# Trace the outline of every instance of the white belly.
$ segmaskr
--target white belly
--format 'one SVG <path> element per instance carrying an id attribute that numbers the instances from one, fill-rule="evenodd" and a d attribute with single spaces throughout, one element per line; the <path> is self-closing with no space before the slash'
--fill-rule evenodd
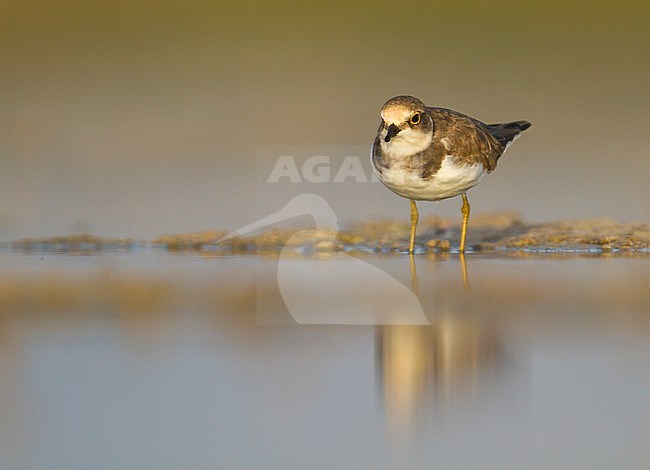
<path id="1" fill-rule="evenodd" d="M 480 182 L 487 172 L 482 164 L 466 165 L 456 165 L 451 156 L 446 156 L 438 172 L 427 180 L 421 178 L 419 172 L 410 172 L 404 169 L 392 169 L 384 170 L 383 174 L 377 173 L 378 178 L 390 189 L 397 194 L 406 198 L 417 200 L 436 201 L 460 195 Z"/>

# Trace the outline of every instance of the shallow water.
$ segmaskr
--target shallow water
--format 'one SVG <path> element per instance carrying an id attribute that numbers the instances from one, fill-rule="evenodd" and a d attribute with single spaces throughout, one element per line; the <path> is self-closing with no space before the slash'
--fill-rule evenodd
<path id="1" fill-rule="evenodd" d="M 517 257 L 472 255 L 466 259 L 466 282 L 458 255 L 416 255 L 413 267 L 407 256 L 391 255 L 233 256 L 164 253 L 153 249 L 130 253 L 74 254 L 0 252 L 0 456 L 3 468 L 647 468 L 650 461 L 650 299 L 650 257 L 550 256 Z"/>

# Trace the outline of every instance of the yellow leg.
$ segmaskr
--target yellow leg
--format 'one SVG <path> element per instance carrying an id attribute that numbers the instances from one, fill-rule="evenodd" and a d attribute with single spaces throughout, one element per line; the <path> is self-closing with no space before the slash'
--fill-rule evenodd
<path id="1" fill-rule="evenodd" d="M 470 213 L 470 205 L 467 198 L 466 193 L 462 193 L 463 204 L 461 210 L 463 217 L 461 233 L 460 247 L 459 252 L 464 254 L 468 222 Z"/>
<path id="2" fill-rule="evenodd" d="M 411 229 L 410 236 L 409 253 L 412 254 L 414 253 L 414 243 L 417 224 L 419 219 L 419 215 L 415 200 L 411 200 Z"/>

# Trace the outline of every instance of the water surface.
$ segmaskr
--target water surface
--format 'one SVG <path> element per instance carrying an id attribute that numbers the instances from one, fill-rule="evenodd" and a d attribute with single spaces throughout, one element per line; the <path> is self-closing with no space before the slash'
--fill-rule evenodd
<path id="1" fill-rule="evenodd" d="M 290 257 L 174 255 L 153 250 L 85 255 L 1 252 L 0 256 L 0 456 L 4 468 L 646 468 L 650 460 L 650 295 L 645 287 L 650 276 L 649 257 L 557 256 L 467 256 L 467 284 L 457 255 L 417 256 L 415 262 L 416 285 L 407 256 L 330 254 Z"/>

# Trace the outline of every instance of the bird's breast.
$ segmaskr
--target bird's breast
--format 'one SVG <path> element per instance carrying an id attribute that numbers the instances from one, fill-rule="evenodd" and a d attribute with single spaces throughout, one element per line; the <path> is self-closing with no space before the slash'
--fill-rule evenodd
<path id="1" fill-rule="evenodd" d="M 384 168 L 377 172 L 378 177 L 387 187 L 400 196 L 415 200 L 436 201 L 456 196 L 465 192 L 480 182 L 487 172 L 482 164 L 463 164 L 451 155 L 446 155 L 443 160 L 441 165 L 437 172 L 427 178 L 423 178 L 421 169 L 397 165 Z"/>

